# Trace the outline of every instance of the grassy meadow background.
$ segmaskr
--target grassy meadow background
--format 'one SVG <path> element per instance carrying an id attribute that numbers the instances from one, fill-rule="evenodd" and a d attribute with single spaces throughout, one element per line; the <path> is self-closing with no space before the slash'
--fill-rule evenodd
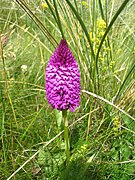
<path id="1" fill-rule="evenodd" d="M 8 0 L 0 0 L 0 32 L 1 36 L 0 55 L 0 129 L 1 133 L 0 144 L 0 180 L 11 179 L 17 180 L 34 179 L 53 180 L 57 179 L 64 180 L 103 180 L 107 179 L 116 180 L 131 180 L 135 179 L 135 17 L 135 0 L 89 0 L 85 1 L 75 0 L 34 0 L 16 0 L 12 1 Z M 45 93 L 45 69 L 49 59 L 62 38 L 61 33 L 62 31 L 73 54 L 79 65 L 81 76 L 81 100 L 80 105 L 74 113 L 68 111 L 69 129 L 71 148 L 71 158 L 68 166 L 65 165 L 65 154 L 63 134 L 63 125 L 61 122 L 61 113 L 53 109 L 48 105 Z"/>

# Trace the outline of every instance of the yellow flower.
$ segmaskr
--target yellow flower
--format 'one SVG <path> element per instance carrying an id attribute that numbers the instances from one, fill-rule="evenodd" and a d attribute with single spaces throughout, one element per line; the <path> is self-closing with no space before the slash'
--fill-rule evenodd
<path id="1" fill-rule="evenodd" d="M 97 35 L 100 37 L 102 37 L 103 36 L 105 32 L 100 30 L 99 34 Z"/>
<path id="2" fill-rule="evenodd" d="M 105 50 L 107 51 L 111 51 L 111 48 L 110 47 L 106 47 Z"/>
<path id="3" fill-rule="evenodd" d="M 81 150 L 84 151 L 87 149 L 87 144 L 85 144 L 81 146 Z"/>
<path id="4" fill-rule="evenodd" d="M 41 4 L 42 8 L 48 8 L 48 7 L 47 3 L 43 3 L 43 1 Z"/>
<path id="5" fill-rule="evenodd" d="M 88 3 L 86 1 L 82 1 L 82 6 L 86 6 L 84 7 L 88 8 Z"/>
<path id="6" fill-rule="evenodd" d="M 120 120 L 116 117 L 112 119 L 113 123 L 113 130 L 115 135 L 117 135 L 118 131 L 121 126 Z"/>
<path id="7" fill-rule="evenodd" d="M 100 29 L 105 29 L 106 27 L 106 22 L 101 18 L 100 17 L 97 21 L 97 27 Z"/>
<path id="8" fill-rule="evenodd" d="M 122 50 L 120 47 L 117 51 L 117 54 L 119 54 L 123 51 Z"/>
<path id="9" fill-rule="evenodd" d="M 110 64 L 110 68 L 113 68 L 115 64 L 115 61 L 111 61 Z"/>
<path id="10" fill-rule="evenodd" d="M 92 32 L 90 32 L 89 35 L 92 42 L 95 42 L 96 40 L 93 36 Z"/>

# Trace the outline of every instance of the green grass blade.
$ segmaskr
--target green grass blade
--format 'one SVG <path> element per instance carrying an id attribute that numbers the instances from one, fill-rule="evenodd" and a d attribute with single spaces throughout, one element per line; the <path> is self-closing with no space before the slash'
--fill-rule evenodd
<path id="1" fill-rule="evenodd" d="M 99 0 L 99 6 L 101 14 L 102 19 L 105 20 L 104 13 L 101 0 Z"/>
<path id="2" fill-rule="evenodd" d="M 20 0 L 16 0 L 16 1 L 21 7 L 29 16 L 32 20 L 38 27 L 47 38 L 53 46 L 55 48 L 56 48 L 58 44 L 56 40 L 55 39 L 47 29 L 41 21 L 30 9 L 26 3 L 23 2 L 25 1 Z"/>
<path id="3" fill-rule="evenodd" d="M 126 76 L 118 91 L 115 98 L 115 102 L 116 102 L 121 92 L 124 87 L 124 86 L 128 80 L 130 76 L 131 75 L 133 75 L 131 74 L 135 72 L 135 64 L 134 64 L 131 69 Z"/>
<path id="4" fill-rule="evenodd" d="M 90 46 L 93 59 L 95 59 L 95 54 L 93 48 L 93 46 L 90 39 L 89 34 L 85 25 L 82 19 L 78 13 L 69 0 L 66 1 L 69 6 L 72 10 L 79 22 L 87 38 L 88 42 Z"/>
<path id="5" fill-rule="evenodd" d="M 120 7 L 114 16 L 112 20 L 108 26 L 105 32 L 105 34 L 104 34 L 99 46 L 98 51 L 96 55 L 96 66 L 99 66 L 97 65 L 98 63 L 98 59 L 101 48 L 105 39 L 107 35 L 111 29 L 111 28 L 118 17 L 119 15 L 125 7 L 126 5 L 129 1 L 130 0 L 125 0 Z"/>
<path id="6" fill-rule="evenodd" d="M 53 0 L 54 5 L 56 13 L 57 19 L 57 23 L 61 33 L 62 37 L 63 39 L 64 37 L 64 33 L 63 32 L 61 23 L 58 11 L 57 7 L 56 2 L 57 1 Z"/>
<path id="7" fill-rule="evenodd" d="M 95 63 L 96 69 L 97 73 L 96 71 L 97 78 L 98 90 L 99 88 L 99 78 L 98 63 L 98 59 L 100 51 L 102 47 L 103 43 L 104 42 L 106 37 L 111 29 L 111 28 L 118 17 L 119 15 L 126 6 L 126 5 L 129 1 L 130 0 L 125 0 L 120 7 L 114 16 L 107 28 L 103 36 L 99 45 L 97 53 L 95 59 Z"/>
<path id="8" fill-rule="evenodd" d="M 51 12 L 51 13 L 53 16 L 56 22 L 57 23 L 58 23 L 57 20 L 56 16 L 51 5 L 50 4 L 48 0 L 44 0 L 47 4 Z"/>
<path id="9" fill-rule="evenodd" d="M 118 110 L 127 116 L 131 119 L 135 121 L 135 118 L 133 117 L 122 109 L 120 108 L 116 105 L 104 98 L 94 93 L 86 91 L 87 90 L 82 90 L 82 92 L 92 96 L 96 98 L 105 102 Z"/>
<path id="10" fill-rule="evenodd" d="M 58 127 L 60 128 L 62 121 L 62 112 L 57 110 L 58 109 L 54 109 L 55 114 Z"/>

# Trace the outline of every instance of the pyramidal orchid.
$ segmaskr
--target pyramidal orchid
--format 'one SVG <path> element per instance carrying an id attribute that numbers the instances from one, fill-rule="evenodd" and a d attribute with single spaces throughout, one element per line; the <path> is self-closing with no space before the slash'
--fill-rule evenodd
<path id="1" fill-rule="evenodd" d="M 65 148 L 67 158 L 66 160 L 67 164 L 68 164 L 70 157 L 70 146 L 68 134 L 68 126 L 67 111 L 68 109 L 72 111 L 73 113 L 75 110 L 75 108 L 79 106 L 80 98 L 80 73 L 77 62 L 76 61 L 69 48 L 65 39 L 62 39 L 58 47 L 53 54 L 50 59 L 47 66 L 46 71 L 46 93 L 47 99 L 49 104 L 51 104 L 52 108 L 55 108 L 62 112 L 64 127 Z"/>
<path id="2" fill-rule="evenodd" d="M 60 110 L 71 110 L 73 113 L 75 110 L 75 108 L 79 106 L 80 98 L 80 73 L 77 62 L 76 61 L 69 48 L 65 39 L 62 39 L 58 47 L 53 54 L 48 63 L 46 70 L 46 94 L 48 102 L 52 107 L 57 109 Z"/>

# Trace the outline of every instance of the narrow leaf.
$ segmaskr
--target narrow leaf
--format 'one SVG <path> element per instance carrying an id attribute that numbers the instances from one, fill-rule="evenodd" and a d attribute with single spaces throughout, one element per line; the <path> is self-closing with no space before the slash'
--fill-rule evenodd
<path id="1" fill-rule="evenodd" d="M 93 59 L 95 59 L 95 54 L 94 53 L 93 46 L 90 39 L 89 34 L 85 25 L 82 19 L 78 13 L 69 0 L 66 1 L 69 6 L 72 10 L 79 22 L 87 38 L 88 42 L 90 46 Z"/>
<path id="2" fill-rule="evenodd" d="M 59 111 L 56 109 L 54 110 L 57 122 L 58 127 L 60 127 L 62 122 L 62 111 Z"/>
<path id="3" fill-rule="evenodd" d="M 41 165 L 45 164 L 46 158 L 46 154 L 44 150 L 42 149 L 39 150 L 38 159 L 38 163 Z"/>

